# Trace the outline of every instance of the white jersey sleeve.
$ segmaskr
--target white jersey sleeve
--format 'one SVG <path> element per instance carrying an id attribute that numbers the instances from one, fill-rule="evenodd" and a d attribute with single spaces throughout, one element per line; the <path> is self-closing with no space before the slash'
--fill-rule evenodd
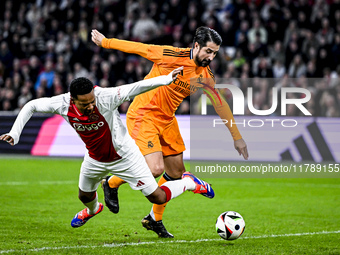
<path id="1" fill-rule="evenodd" d="M 62 97 L 60 96 L 55 96 L 57 97 L 47 98 L 42 98 L 33 100 L 29 102 L 22 108 L 17 117 L 13 125 L 11 130 L 7 135 L 11 136 L 14 140 L 14 145 L 18 143 L 19 141 L 20 136 L 25 125 L 29 120 L 35 112 L 48 113 L 53 113 L 60 114 L 61 103 Z"/>
<path id="2" fill-rule="evenodd" d="M 112 88 L 99 88 L 100 92 L 96 95 L 102 97 L 104 102 L 107 102 L 106 108 L 112 110 L 119 106 L 125 101 L 129 100 L 137 95 L 138 95 L 156 88 L 160 86 L 167 85 L 173 81 L 172 76 L 172 72 L 167 75 L 164 75 L 153 78 L 140 81 L 126 85 L 121 86 Z"/>

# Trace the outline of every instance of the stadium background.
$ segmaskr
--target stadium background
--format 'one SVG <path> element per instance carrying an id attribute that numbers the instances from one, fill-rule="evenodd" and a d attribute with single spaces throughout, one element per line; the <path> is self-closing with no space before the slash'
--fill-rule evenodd
<path id="1" fill-rule="evenodd" d="M 314 142 L 315 130 L 309 126 L 315 119 L 336 162 L 339 162 L 339 97 L 340 0 L 308 1 L 304 0 L 261 1 L 235 0 L 170 1 L 64 0 L 45 1 L 41 0 L 2 0 L 0 4 L 0 134 L 9 131 L 19 109 L 30 99 L 66 92 L 69 81 L 78 76 L 87 76 L 100 86 L 117 86 L 142 79 L 151 67 L 151 63 L 139 57 L 101 49 L 92 43 L 89 36 L 91 28 L 96 28 L 107 36 L 159 44 L 166 44 L 184 47 L 191 45 L 192 36 L 197 26 L 208 25 L 221 33 L 224 41 L 220 51 L 211 66 L 217 78 L 238 78 L 240 87 L 245 91 L 241 81 L 272 77 L 278 82 L 287 84 L 289 76 L 303 83 L 306 78 L 317 81 L 306 86 L 312 93 L 313 100 L 306 106 L 313 114 L 312 119 L 305 119 L 292 110 L 287 117 L 297 119 L 303 124 L 297 133 L 288 135 L 270 130 L 255 130 L 240 128 L 248 145 L 251 158 L 257 153 L 266 156 L 262 149 L 270 143 L 274 144 L 269 150 L 279 147 L 278 140 L 286 140 L 290 146 L 283 146 L 281 152 L 290 151 L 295 160 L 300 161 L 297 145 L 304 141 L 314 160 L 323 161 L 322 155 Z M 189 193 L 177 198 L 167 209 L 163 220 L 169 231 L 175 235 L 175 240 L 161 240 L 153 233 L 142 228 L 140 221 L 150 210 L 150 205 L 140 193 L 133 191 L 126 185 L 122 186 L 119 194 L 121 211 L 116 216 L 106 209 L 82 228 L 75 230 L 70 227 L 70 220 L 83 206 L 77 199 L 77 182 L 82 158 L 30 157 L 33 148 L 45 156 L 52 144 L 68 155 L 85 149 L 81 144 L 74 148 L 79 139 L 73 130 L 64 131 L 62 136 L 55 137 L 56 133 L 70 127 L 55 116 L 36 114 L 26 125 L 20 143 L 13 147 L 4 142 L 0 143 L 0 190 L 1 196 L 0 229 L 0 253 L 9 254 L 113 254 L 175 254 L 233 254 L 339 254 L 340 212 L 340 178 L 261 178 L 209 178 L 217 196 L 210 200 Z M 227 242 L 218 237 L 214 228 L 217 216 L 225 210 L 237 210 L 246 220 L 246 230 L 242 237 L 234 242 Z M 232 140 L 227 132 L 225 146 L 231 151 L 223 156 L 236 155 L 239 162 L 224 161 L 237 166 L 259 166 L 261 162 L 244 162 L 233 148 Z M 258 109 L 266 109 L 270 91 L 265 85 L 255 88 Z M 188 123 L 189 102 L 185 101 L 177 112 L 180 123 Z M 332 123 L 335 128 L 323 130 L 322 123 Z M 190 140 L 185 125 L 181 130 L 185 139 Z M 124 104 L 119 110 L 124 114 L 129 104 Z M 98 191 L 99 200 L 104 201 L 103 192 Z M 264 144 L 262 138 L 276 138 Z M 262 28 L 255 29 L 259 19 Z M 281 160 L 279 152 L 274 160 Z M 298 82 L 288 86 L 300 86 Z M 12 157 L 8 153 L 21 154 Z M 248 119 L 254 116 L 241 116 Z M 45 143 L 36 144 L 40 140 Z"/>
<path id="2" fill-rule="evenodd" d="M 79 1 L 66 0 L 52 1 L 11 1 L 7 0 L 0 3 L 0 51 L 0 87 L 1 133 L 8 132 L 15 115 L 26 102 L 35 98 L 57 95 L 68 91 L 68 85 L 72 79 L 81 76 L 86 76 L 102 87 L 116 86 L 141 80 L 151 68 L 151 62 L 140 57 L 97 47 L 90 39 L 90 30 L 95 27 L 106 36 L 157 44 L 166 44 L 181 47 L 191 47 L 194 31 L 198 26 L 203 25 L 213 28 L 222 35 L 223 41 L 218 55 L 212 63 L 211 68 L 218 79 L 228 79 L 233 84 L 241 88 L 247 97 L 247 87 L 252 86 L 254 90 L 254 104 L 257 109 L 267 109 L 270 104 L 270 93 L 272 86 L 295 86 L 306 88 L 311 91 L 312 97 L 306 106 L 313 116 L 333 118 L 335 126 L 340 115 L 340 64 L 340 1 L 248 1 L 244 0 L 230 1 L 180 1 L 176 0 L 162 1 L 118 1 L 114 0 L 92 1 L 83 0 Z M 35 117 L 26 127 L 19 145 L 13 148 L 1 142 L 0 153 L 31 153 L 39 131 L 47 115 Z M 64 132 L 62 142 L 70 141 L 66 151 L 79 151 L 80 156 L 83 152 L 81 141 L 69 139 L 69 134 Z M 189 115 L 189 97 L 181 105 L 176 115 Z M 47 151 L 55 139 L 48 134 L 40 140 Z M 274 85 L 269 85 L 253 82 L 257 78 L 274 78 Z M 326 138 L 329 148 L 337 150 L 340 141 Z M 288 109 L 287 116 L 297 116 L 302 113 L 296 109 Z M 190 147 L 190 139 L 185 135 L 188 149 L 185 158 L 189 159 Z M 287 136 L 292 145 L 300 133 Z M 119 109 L 124 115 L 130 103 L 126 102 Z M 232 96 L 225 90 L 225 97 L 232 106 Z M 59 155 L 42 151 L 35 155 Z M 182 131 L 187 133 L 188 125 L 186 120 Z M 81 145 L 76 148 L 71 146 L 74 141 Z M 58 125 L 49 130 L 58 130 Z M 237 160 L 237 156 L 226 159 Z M 67 152 L 58 156 L 68 156 Z M 266 160 L 274 160 L 269 155 Z M 264 158 L 254 157 L 256 161 Z M 304 159 L 298 156 L 294 160 Z M 313 145 L 307 142 L 308 148 Z"/>

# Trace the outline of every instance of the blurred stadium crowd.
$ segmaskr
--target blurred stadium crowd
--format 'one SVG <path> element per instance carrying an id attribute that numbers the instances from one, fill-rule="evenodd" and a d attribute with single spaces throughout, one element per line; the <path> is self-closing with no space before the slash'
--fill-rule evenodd
<path id="1" fill-rule="evenodd" d="M 95 84 L 103 87 L 116 86 L 141 80 L 150 70 L 152 63 L 138 56 L 99 48 L 91 41 L 90 34 L 92 28 L 96 28 L 106 36 L 155 44 L 172 45 L 180 47 L 191 47 L 196 27 L 203 25 L 213 28 L 221 34 L 223 41 L 219 54 L 211 64 L 211 68 L 218 79 L 227 80 L 240 87 L 246 95 L 248 85 L 254 88 L 253 102 L 255 109 L 267 109 L 271 107 L 271 87 L 294 86 L 306 88 L 312 92 L 312 97 L 306 107 L 315 116 L 340 117 L 340 0 L 200 0 L 129 0 L 125 1 L 113 0 L 28 0 L 24 1 L 12 0 L 1 0 L 0 5 L 0 83 L 0 110 L 5 111 L 19 110 L 27 101 L 35 98 L 57 95 L 68 91 L 68 85 L 72 79 L 81 76 L 89 77 Z M 178 109 L 178 114 L 188 114 L 188 99 Z M 287 111 L 287 115 L 300 115 L 296 108 Z M 120 111 L 126 112 L 129 102 L 121 106 Z M 231 95 L 225 92 L 224 96 L 229 99 Z"/>

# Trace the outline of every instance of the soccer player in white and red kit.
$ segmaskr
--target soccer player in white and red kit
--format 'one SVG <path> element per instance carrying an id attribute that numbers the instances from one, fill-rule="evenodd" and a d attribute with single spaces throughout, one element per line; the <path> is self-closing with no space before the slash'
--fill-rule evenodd
<path id="1" fill-rule="evenodd" d="M 10 132 L 0 136 L 0 140 L 6 141 L 12 145 L 17 144 L 24 126 L 35 112 L 39 112 L 59 114 L 73 127 L 85 144 L 87 149 L 81 168 L 79 179 L 79 199 L 87 207 L 75 215 L 71 222 L 72 227 L 79 227 L 83 225 L 91 218 L 103 210 L 103 204 L 98 202 L 97 189 L 100 182 L 106 175 L 110 173 L 120 177 L 128 183 L 132 189 L 141 190 L 150 202 L 158 204 L 164 203 L 188 190 L 198 193 L 210 198 L 215 195 L 209 184 L 186 172 L 181 180 L 166 183 L 159 188 L 142 154 L 120 119 L 120 115 L 117 109 L 123 102 L 137 95 L 163 85 L 169 85 L 184 68 L 180 66 L 169 74 L 114 88 L 101 88 L 93 85 L 91 81 L 86 78 L 77 78 L 70 83 L 70 92 L 49 98 L 42 98 L 33 100 L 27 103 L 20 112 Z"/>

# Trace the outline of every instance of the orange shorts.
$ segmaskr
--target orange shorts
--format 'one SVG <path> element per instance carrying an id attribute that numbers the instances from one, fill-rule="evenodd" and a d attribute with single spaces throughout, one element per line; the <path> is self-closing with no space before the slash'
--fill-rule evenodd
<path id="1" fill-rule="evenodd" d="M 139 115 L 131 117 L 128 113 L 126 121 L 128 130 L 131 136 L 135 141 L 140 150 L 144 156 L 153 152 L 162 151 L 164 157 L 165 156 L 174 155 L 179 154 L 185 151 L 185 146 L 179 128 L 177 120 L 175 117 L 172 117 L 167 119 L 153 118 L 153 115 L 145 115 L 143 116 Z"/>

